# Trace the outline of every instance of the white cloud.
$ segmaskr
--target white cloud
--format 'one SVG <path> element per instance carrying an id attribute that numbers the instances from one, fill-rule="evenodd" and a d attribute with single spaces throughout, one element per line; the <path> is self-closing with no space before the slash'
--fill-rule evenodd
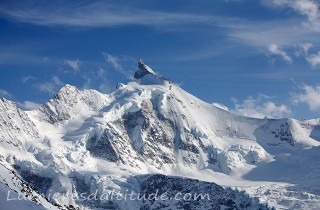
<path id="1" fill-rule="evenodd" d="M 65 63 L 66 64 L 75 71 L 79 71 L 81 63 L 83 63 L 78 59 L 74 60 L 66 60 L 64 61 Z"/>
<path id="2" fill-rule="evenodd" d="M 264 0 L 265 3 L 272 6 L 279 7 L 287 7 L 292 9 L 298 13 L 302 15 L 307 17 L 309 22 L 310 23 L 312 28 L 319 31 L 320 29 L 320 25 L 319 20 L 320 22 L 319 4 L 318 1 L 312 0 Z"/>
<path id="3" fill-rule="evenodd" d="M 30 44 L 24 43 L 18 42 L 20 43 L 18 43 L 14 45 L 6 43 L 3 43 L 2 47 L 0 50 L 0 64 L 14 64 L 14 65 L 19 64 L 28 65 L 26 64 L 37 65 L 60 65 L 62 60 L 58 59 L 54 59 L 47 57 L 45 57 L 34 50 Z M 1 7 L 0 9 L 0 17 L 1 15 Z"/>
<path id="4" fill-rule="evenodd" d="M 311 67 L 315 68 L 319 66 L 320 66 L 320 51 L 318 51 L 318 54 L 313 54 L 307 57 L 306 58 L 307 62 L 311 65 Z"/>
<path id="5" fill-rule="evenodd" d="M 291 16 L 287 18 L 278 18 L 274 20 L 262 20 L 226 19 L 222 18 L 222 27 L 227 28 L 227 36 L 231 38 L 233 41 L 250 46 L 261 48 L 270 48 L 272 43 L 276 43 L 278 47 L 280 46 L 287 49 L 293 48 L 299 43 L 312 43 L 315 45 L 319 45 L 320 20 L 319 15 L 319 6 L 316 1 L 306 0 L 260 0 L 266 5 L 273 8 L 282 8 L 291 9 L 307 17 L 306 21 L 304 17 Z M 279 55 L 288 63 L 292 62 L 292 57 L 282 50 Z M 303 46 L 308 48 L 308 45 Z M 278 49 L 273 46 L 276 50 Z"/>
<path id="6" fill-rule="evenodd" d="M 310 21 L 316 20 L 319 16 L 319 6 L 317 2 L 313 0 L 270 0 L 267 1 L 275 6 L 281 6 L 281 7 L 285 6 L 290 8 L 303 15 L 307 16 Z"/>
<path id="7" fill-rule="evenodd" d="M 229 108 L 223 104 L 214 102 L 214 103 L 211 104 L 219 108 L 224 110 L 229 111 Z"/>
<path id="8" fill-rule="evenodd" d="M 105 73 L 104 69 L 100 68 L 99 70 L 98 68 L 97 74 L 100 79 L 105 79 Z"/>
<path id="9" fill-rule="evenodd" d="M 41 104 L 30 101 L 23 101 L 25 102 L 20 103 L 22 102 L 18 102 L 18 106 L 24 110 L 32 110 L 36 109 L 41 106 Z"/>
<path id="10" fill-rule="evenodd" d="M 133 61 L 136 68 L 136 64 L 137 60 L 129 56 L 121 55 L 123 56 L 115 56 L 108 53 L 102 52 L 102 54 L 106 61 L 116 70 L 123 75 L 129 79 L 133 78 L 132 77 L 133 73 L 127 70 L 128 66 L 131 66 L 133 63 Z M 126 70 L 123 66 L 124 64 L 126 67 Z"/>
<path id="11" fill-rule="evenodd" d="M 67 3 L 63 5 L 63 9 L 59 8 L 58 5 L 47 4 L 46 7 L 37 5 L 38 6 L 25 4 L 23 6 L 17 5 L 9 8 L 9 6 L 3 5 L 0 11 L 2 15 L 8 18 L 23 22 L 46 26 L 69 26 L 92 27 L 104 27 L 120 25 L 143 25 L 157 27 L 164 25 L 177 25 L 195 23 L 200 23 L 202 22 L 207 23 L 210 19 L 209 17 L 200 15 L 169 12 L 156 11 L 149 9 L 143 9 L 126 5 L 124 10 L 123 6 L 114 4 L 110 4 L 110 2 L 99 1 L 94 3 L 73 5 Z"/>
<path id="12" fill-rule="evenodd" d="M 92 80 L 93 77 L 90 72 L 85 72 L 87 73 L 84 73 L 80 75 L 83 80 L 84 80 L 84 84 L 82 86 L 83 89 L 90 89 L 91 87 L 92 82 L 93 78 Z"/>
<path id="13" fill-rule="evenodd" d="M 309 49 L 313 47 L 313 44 L 309 43 L 305 43 L 300 45 L 303 50 L 306 56 L 308 53 Z"/>
<path id="14" fill-rule="evenodd" d="M 109 84 L 110 84 L 105 71 L 103 68 L 99 68 L 98 70 L 93 70 L 89 71 L 81 72 L 80 73 L 81 78 L 84 80 L 84 85 L 83 83 L 82 88 L 87 89 L 93 88 L 92 86 L 94 85 L 96 89 L 102 92 L 102 93 L 106 93 L 110 92 L 111 88 Z"/>
<path id="15" fill-rule="evenodd" d="M 228 41 L 239 42 L 246 45 L 255 46 L 266 48 L 271 43 L 276 43 L 282 46 L 286 46 L 299 43 L 310 42 L 319 43 L 318 33 L 311 27 L 305 24 L 301 24 L 301 22 L 297 17 L 287 19 L 265 20 L 252 20 L 222 16 L 214 16 L 210 14 L 200 14 L 193 11 L 175 12 L 167 12 L 149 9 L 143 9 L 140 5 L 136 4 L 126 5 L 124 8 L 121 3 L 115 4 L 109 2 L 100 1 L 92 3 L 73 5 L 67 3 L 63 5 L 63 9 L 59 8 L 59 4 L 54 5 L 50 4 L 44 6 L 23 4 L 10 7 L 5 4 L 0 9 L 0 13 L 7 18 L 39 25 L 48 26 L 63 26 L 86 27 L 105 27 L 127 25 L 142 25 L 167 31 L 188 30 L 203 30 L 210 31 L 210 27 L 214 27 L 213 34 L 217 27 L 223 28 Z M 290 5 L 291 0 L 265 0 L 269 4 L 284 7 Z M 301 5 L 297 3 L 297 8 L 302 8 L 298 11 L 312 11 L 313 6 L 309 6 L 305 3 Z M 201 25 L 202 23 L 204 27 L 193 27 Z M 311 14 L 318 12 L 309 12 Z M 312 17 L 317 15 L 309 15 Z M 297 0 L 291 1 L 298 2 Z"/>
<path id="16" fill-rule="evenodd" d="M 309 52 L 309 51 L 313 46 L 314 48 L 314 45 L 310 43 L 305 43 L 303 44 L 299 44 L 296 49 L 295 54 L 297 57 L 302 56 L 307 56 Z"/>
<path id="17" fill-rule="evenodd" d="M 31 80 L 36 80 L 36 78 L 32 76 L 28 75 L 30 76 L 25 76 L 22 78 L 22 82 L 25 83 Z"/>
<path id="18" fill-rule="evenodd" d="M 319 32 L 315 31 L 303 23 L 299 20 L 295 18 L 290 19 L 282 19 L 273 21 L 235 21 L 231 23 L 227 23 L 222 26 L 227 29 L 226 36 L 233 41 L 241 44 L 254 47 L 256 49 L 268 49 L 272 43 L 280 46 L 284 49 L 288 49 L 290 50 L 295 48 L 297 44 L 304 43 L 312 43 L 315 45 L 320 45 Z"/>
<path id="19" fill-rule="evenodd" d="M 296 103 L 306 103 L 311 111 L 315 111 L 320 110 L 320 85 L 316 86 L 313 87 L 313 86 L 304 85 L 301 89 L 301 93 L 293 95 L 293 102 Z"/>
<path id="20" fill-rule="evenodd" d="M 107 77 L 104 69 L 100 68 L 101 69 L 98 69 L 96 73 L 101 82 L 101 84 L 99 86 L 99 90 L 104 93 L 109 92 L 111 88 L 110 89 L 109 82 L 107 79 Z"/>
<path id="21" fill-rule="evenodd" d="M 250 117 L 261 118 L 267 117 L 268 118 L 280 118 L 287 117 L 291 115 L 291 110 L 288 106 L 281 104 L 282 105 L 277 105 L 273 102 L 269 101 L 270 97 L 263 95 L 261 95 L 256 98 L 250 97 L 246 98 L 241 104 L 238 100 L 234 99 L 233 100 L 235 108 L 231 110 L 233 112 L 237 114 Z"/>
<path id="22" fill-rule="evenodd" d="M 34 64 L 43 63 L 42 59 L 38 56 L 31 53 L 18 52 L 18 49 L 17 52 L 7 52 L 2 50 L 1 52 L 0 50 L 0 64 L 14 64 L 19 63 L 30 64 Z"/>
<path id="23" fill-rule="evenodd" d="M 54 76 L 53 75 L 52 80 L 54 83 L 54 84 L 59 85 L 63 85 L 64 83 L 58 78 L 60 77 Z"/>
<path id="24" fill-rule="evenodd" d="M 282 59 L 288 63 L 292 63 L 292 59 L 284 50 L 280 49 L 280 47 L 276 44 L 270 44 L 268 48 L 268 52 L 272 55 L 280 56 Z"/>
<path id="25" fill-rule="evenodd" d="M 110 91 L 110 88 L 108 84 L 106 83 L 102 83 L 99 85 L 99 89 L 102 93 L 106 93 Z"/>
<path id="26" fill-rule="evenodd" d="M 112 55 L 107 53 L 102 53 L 105 59 L 108 63 L 112 64 L 113 67 L 117 70 L 121 72 L 123 71 L 123 68 L 120 62 L 118 57 Z"/>
<path id="27" fill-rule="evenodd" d="M 58 89 L 59 88 L 65 84 L 58 78 L 60 77 L 54 76 L 52 77 L 50 82 L 45 82 L 38 85 L 39 90 L 43 92 L 44 92 L 51 94 L 55 94 Z"/>
<path id="28" fill-rule="evenodd" d="M 10 93 L 3 89 L 0 89 L 0 97 L 11 97 L 12 95 Z"/>

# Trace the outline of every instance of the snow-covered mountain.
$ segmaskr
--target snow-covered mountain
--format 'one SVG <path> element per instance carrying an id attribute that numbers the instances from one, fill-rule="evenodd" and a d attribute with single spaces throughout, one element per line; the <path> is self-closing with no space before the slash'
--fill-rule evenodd
<path id="1" fill-rule="evenodd" d="M 109 94 L 103 94 L 93 90 L 82 90 L 70 85 L 64 86 L 53 98 L 36 110 L 23 111 L 13 102 L 6 99 L 0 99 L 0 200 L 8 208 L 21 205 L 26 209 L 35 209 L 35 205 L 39 203 L 39 209 L 203 209 L 268 209 L 273 207 L 277 209 L 320 209 L 320 120 L 299 121 L 294 119 L 258 119 L 239 116 L 202 101 L 185 91 L 169 80 L 159 76 L 140 59 L 133 81 L 127 84 L 118 84 L 115 91 Z M 96 195 L 94 198 L 117 193 L 123 195 L 129 192 L 134 192 L 143 195 L 151 195 L 156 192 L 168 193 L 168 199 L 81 199 L 65 195 Z M 183 195 L 206 194 L 211 198 L 179 200 L 173 198 L 178 192 Z M 27 200 L 13 201 L 20 194 L 27 196 Z M 3 202 L 9 197 L 9 201 Z"/>

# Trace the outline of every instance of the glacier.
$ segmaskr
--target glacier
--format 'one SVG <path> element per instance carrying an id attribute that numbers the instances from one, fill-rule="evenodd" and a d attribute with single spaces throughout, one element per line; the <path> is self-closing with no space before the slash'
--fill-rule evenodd
<path id="1" fill-rule="evenodd" d="M 300 121 L 292 118 L 276 119 L 259 119 L 240 116 L 203 101 L 190 94 L 168 79 L 158 75 L 140 59 L 137 70 L 132 81 L 127 84 L 119 83 L 112 93 L 104 94 L 95 90 L 81 89 L 71 85 L 65 85 L 46 103 L 37 109 L 29 111 L 22 111 L 16 103 L 7 99 L 0 99 L 0 209 L 18 208 L 23 209 L 320 209 L 320 120 L 316 119 Z M 67 195 L 92 194 L 96 196 L 109 195 L 113 192 L 124 194 L 131 192 L 149 195 L 156 191 L 168 192 L 168 199 L 163 200 L 151 199 L 92 200 L 88 199 L 78 199 Z M 211 199 L 184 200 L 176 201 L 173 194 L 182 193 L 186 194 L 201 193 L 208 194 Z M 22 194 L 25 200 L 13 200 Z M 12 199 L 7 202 L 9 193 Z"/>

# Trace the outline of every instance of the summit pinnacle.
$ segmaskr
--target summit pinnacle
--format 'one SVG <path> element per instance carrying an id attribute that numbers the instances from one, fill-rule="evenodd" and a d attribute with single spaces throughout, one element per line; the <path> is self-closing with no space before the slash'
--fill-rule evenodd
<path id="1" fill-rule="evenodd" d="M 146 65 L 142 59 L 139 59 L 138 64 L 138 70 L 135 72 L 134 77 L 136 79 L 140 79 L 144 77 L 145 75 L 150 74 L 156 75 L 156 74 L 150 67 Z"/>

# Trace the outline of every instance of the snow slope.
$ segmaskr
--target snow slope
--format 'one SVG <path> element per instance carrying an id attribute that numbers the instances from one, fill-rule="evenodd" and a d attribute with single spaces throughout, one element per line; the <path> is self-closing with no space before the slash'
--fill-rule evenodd
<path id="1" fill-rule="evenodd" d="M 239 209 L 244 205 L 242 201 L 246 202 L 247 207 L 252 209 L 274 207 L 278 209 L 293 209 L 320 208 L 320 152 L 320 124 L 318 119 L 301 121 L 293 119 L 258 119 L 239 116 L 202 101 L 186 92 L 166 78 L 160 77 L 140 59 L 134 81 L 127 84 L 118 84 L 116 90 L 108 95 L 94 90 L 82 90 L 70 85 L 63 87 L 52 99 L 34 111 L 21 111 L 14 102 L 4 99 L 0 99 L 0 164 L 1 200 L 5 199 L 5 188 L 21 191 L 26 187 L 31 187 L 31 194 L 36 194 L 40 199 L 39 203 L 47 209 L 59 207 L 69 209 L 75 208 L 90 209 L 98 208 L 111 209 L 147 209 L 155 205 L 164 209 L 182 207 L 187 202 L 160 201 L 115 201 L 111 202 L 91 201 L 81 201 L 64 195 L 71 193 L 93 193 L 97 191 L 99 195 L 113 191 L 122 192 L 130 191 L 141 192 L 150 192 L 154 188 L 146 188 L 140 175 L 153 174 L 164 174 L 168 176 L 152 175 L 148 178 L 172 187 L 173 183 L 202 186 L 199 191 L 211 192 L 207 186 L 209 182 L 218 193 L 212 194 L 221 198 L 230 197 L 230 201 L 194 203 L 189 203 L 191 208 L 211 209 L 215 206 L 225 207 L 229 205 Z M 27 186 L 15 183 L 7 184 L 9 174 Z M 264 205 L 259 204 L 253 197 L 259 198 Z M 176 189 L 168 187 L 170 192 L 176 192 Z M 245 190 L 246 194 L 237 190 Z M 179 177 L 185 177 L 182 182 Z M 202 182 L 191 181 L 196 179 Z"/>

